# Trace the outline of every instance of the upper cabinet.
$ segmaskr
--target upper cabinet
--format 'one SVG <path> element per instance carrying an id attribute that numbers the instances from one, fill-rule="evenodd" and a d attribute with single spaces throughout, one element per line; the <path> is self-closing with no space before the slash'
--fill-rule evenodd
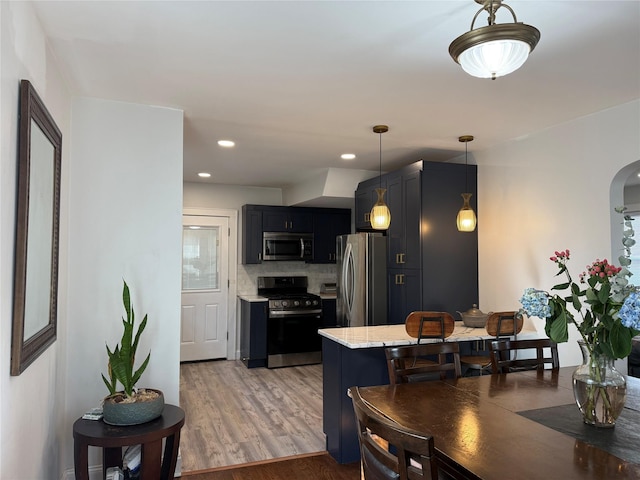
<path id="1" fill-rule="evenodd" d="M 339 235 L 350 233 L 351 229 L 351 210 L 347 209 L 320 209 L 314 213 L 313 218 L 314 244 L 314 258 L 313 263 L 336 263 L 336 237 Z"/>
<path id="2" fill-rule="evenodd" d="M 272 207 L 263 209 L 262 218 L 263 231 L 270 232 L 312 233 L 313 229 L 313 214 L 304 207 L 301 212 L 295 207 Z"/>
<path id="3" fill-rule="evenodd" d="M 251 205 L 244 205 L 242 208 L 242 222 L 243 226 L 242 239 L 242 264 L 254 264 L 261 263 L 262 257 L 262 250 L 263 214 L 261 206 Z"/>
<path id="4" fill-rule="evenodd" d="M 376 203 L 378 198 L 376 189 L 381 188 L 387 188 L 387 180 L 384 178 L 375 177 L 360 183 L 355 194 L 355 225 L 356 231 L 371 231 L 370 214 L 372 207 Z M 387 197 L 385 193 L 385 200 Z"/>
<path id="5" fill-rule="evenodd" d="M 351 232 L 351 209 L 270 206 L 258 205 L 244 205 L 242 209 L 243 216 L 242 259 L 242 264 L 256 264 L 262 262 L 263 248 L 263 232 L 313 233 L 313 259 L 308 263 L 336 263 L 336 236 Z"/>

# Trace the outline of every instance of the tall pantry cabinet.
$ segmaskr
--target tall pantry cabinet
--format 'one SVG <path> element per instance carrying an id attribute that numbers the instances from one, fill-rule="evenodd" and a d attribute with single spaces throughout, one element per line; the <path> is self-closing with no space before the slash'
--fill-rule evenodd
<path id="1" fill-rule="evenodd" d="M 478 283 L 477 232 L 458 232 L 456 225 L 456 216 L 463 203 L 461 195 L 466 189 L 465 165 L 421 161 L 382 176 L 382 180 L 387 189 L 385 197 L 391 213 L 391 224 L 386 233 L 388 241 L 387 263 L 388 275 L 388 323 L 402 324 L 410 312 L 418 310 L 446 311 L 454 315 L 458 311 L 463 311 L 478 303 Z M 364 201 L 371 189 L 376 189 L 380 181 L 376 178 L 361 183 L 356 193 L 356 228 L 363 230 L 370 228 L 363 222 L 358 223 L 358 219 L 363 219 L 373 204 Z M 468 167 L 469 192 L 473 193 L 471 205 L 477 213 L 476 179 L 478 170 L 474 164 Z"/>

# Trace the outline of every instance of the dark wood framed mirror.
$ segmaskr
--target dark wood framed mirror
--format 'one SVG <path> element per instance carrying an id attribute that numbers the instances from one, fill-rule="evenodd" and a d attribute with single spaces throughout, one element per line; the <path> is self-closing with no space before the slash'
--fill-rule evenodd
<path id="1" fill-rule="evenodd" d="M 17 201 L 13 317 L 11 359 L 11 375 L 19 375 L 57 339 L 57 301 L 59 225 L 62 135 L 42 101 L 29 81 L 23 79 L 20 84 Z"/>

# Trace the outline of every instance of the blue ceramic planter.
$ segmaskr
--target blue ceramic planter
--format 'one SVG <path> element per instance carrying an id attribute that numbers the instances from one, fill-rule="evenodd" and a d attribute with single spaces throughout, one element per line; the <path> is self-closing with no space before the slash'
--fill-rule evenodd
<path id="1" fill-rule="evenodd" d="M 164 408 L 164 398 L 163 394 L 160 390 L 150 389 L 144 389 L 154 391 L 159 394 L 157 398 L 148 401 L 129 403 L 118 402 L 117 399 L 122 396 L 120 393 L 106 397 L 103 404 L 103 419 L 105 423 L 112 425 L 124 426 L 142 424 L 150 421 L 160 416 Z"/>

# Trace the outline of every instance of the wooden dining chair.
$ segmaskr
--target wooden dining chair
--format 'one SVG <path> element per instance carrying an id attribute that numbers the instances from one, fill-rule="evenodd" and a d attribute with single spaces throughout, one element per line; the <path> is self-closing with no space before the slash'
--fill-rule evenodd
<path id="1" fill-rule="evenodd" d="M 497 341 L 502 337 L 512 336 L 515 340 L 522 329 L 523 325 L 523 317 L 516 311 L 505 311 L 501 312 L 494 312 L 488 317 L 485 329 L 489 335 L 493 336 Z M 490 372 L 491 360 L 490 354 L 482 354 L 480 355 L 461 355 L 460 359 L 462 367 L 466 367 L 467 371 L 477 372 L 481 375 L 485 372 Z"/>
<path id="2" fill-rule="evenodd" d="M 391 385 L 395 384 L 446 378 L 450 371 L 457 378 L 461 376 L 461 368 L 459 350 L 459 344 L 455 342 L 420 344 L 416 345 L 389 347 L 385 349 L 390 382 Z M 437 356 L 436 361 L 430 359 Z M 425 357 L 430 357 L 424 363 Z"/>
<path id="3" fill-rule="evenodd" d="M 417 339 L 417 345 L 425 340 L 436 341 L 443 341 L 453 333 L 455 326 L 455 320 L 452 315 L 447 312 L 433 311 L 413 311 L 405 318 L 405 330 L 410 337 Z M 426 358 L 416 358 L 414 362 L 414 366 L 423 365 L 436 365 L 439 363 Z"/>
<path id="4" fill-rule="evenodd" d="M 492 370 L 493 373 L 507 373 L 515 371 L 530 370 L 544 370 L 546 365 L 550 365 L 550 369 L 559 369 L 559 361 L 557 344 L 548 338 L 541 339 L 519 340 L 511 340 L 509 339 L 492 341 L 490 345 L 490 354 Z M 523 357 L 517 353 L 525 353 L 524 351 L 535 352 L 535 357 L 527 356 Z"/>
<path id="5" fill-rule="evenodd" d="M 455 320 L 452 315 L 447 312 L 431 311 L 414 311 L 409 314 L 405 320 L 405 330 L 409 336 L 417 339 L 417 343 L 420 344 L 421 340 L 430 339 L 438 339 L 442 341 L 453 333 L 455 325 Z"/>
<path id="6" fill-rule="evenodd" d="M 360 448 L 362 468 L 365 480 L 414 480 L 423 479 L 436 480 L 440 478 L 433 437 L 427 434 L 404 427 L 386 418 L 373 409 L 362 399 L 358 387 L 351 387 L 349 390 L 357 420 L 357 429 Z M 383 439 L 387 441 L 390 448 L 385 448 L 378 439 Z"/>

